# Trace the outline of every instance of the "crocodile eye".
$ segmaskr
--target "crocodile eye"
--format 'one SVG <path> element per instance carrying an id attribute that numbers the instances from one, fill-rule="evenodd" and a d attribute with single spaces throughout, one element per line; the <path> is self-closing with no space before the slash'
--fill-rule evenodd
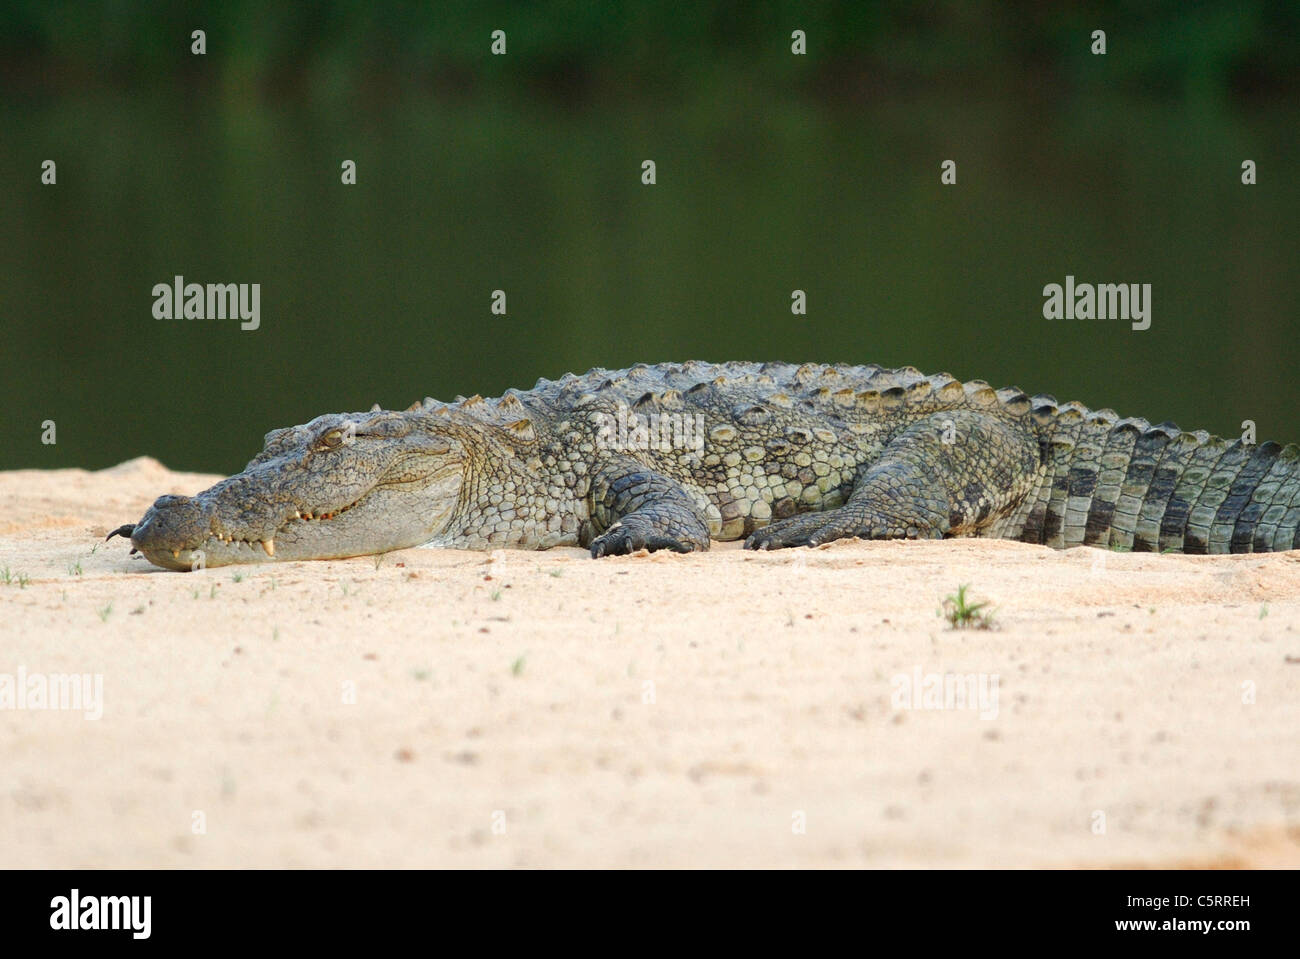
<path id="1" fill-rule="evenodd" d="M 343 444 L 345 436 L 344 430 L 337 428 L 330 430 L 322 436 L 318 442 L 319 446 L 324 449 L 333 449 L 337 448 Z"/>

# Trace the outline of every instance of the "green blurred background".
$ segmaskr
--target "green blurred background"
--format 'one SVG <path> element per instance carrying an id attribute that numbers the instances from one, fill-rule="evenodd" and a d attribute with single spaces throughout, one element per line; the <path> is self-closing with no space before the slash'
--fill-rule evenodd
<path id="1" fill-rule="evenodd" d="M 1249 417 L 1263 437 L 1300 440 L 1296 285 L 1300 267 L 1300 3 L 1259 0 L 1146 3 L 592 3 L 585 0 L 455 3 L 78 3 L 30 0 L 0 3 L 0 310 L 4 324 L 0 467 L 102 467 L 145 453 L 179 469 L 238 471 L 270 430 L 324 413 L 530 386 L 538 376 L 670 359 L 776 359 L 916 365 L 1233 435 Z M 1045 321 L 1041 288 L 1069 274 L 1081 281 L 1152 283 L 1152 329 L 1135 333 L 1122 321 Z M 261 329 L 242 333 L 237 321 L 154 320 L 151 287 L 179 273 L 191 281 L 261 283 Z M 791 290 L 807 291 L 808 316 L 790 314 Z M 939 184 L 944 159 L 957 160 L 957 186 Z M 1241 185 L 1242 160 L 1258 163 L 1258 186 Z M 1092 29 L 1106 30 L 1108 54 L 1090 54 Z M 57 186 L 40 185 L 43 160 L 57 161 Z M 508 55 L 489 54 L 494 29 L 507 32 Z M 206 30 L 207 55 L 191 55 L 191 30 Z M 42 420 L 57 422 L 57 446 L 40 444 Z M 341 185 L 340 163 L 356 161 L 358 185 Z M 792 30 L 806 31 L 808 55 L 791 55 Z M 507 316 L 489 312 L 493 289 L 508 295 Z M 644 159 L 657 162 L 657 185 L 640 184 Z"/>

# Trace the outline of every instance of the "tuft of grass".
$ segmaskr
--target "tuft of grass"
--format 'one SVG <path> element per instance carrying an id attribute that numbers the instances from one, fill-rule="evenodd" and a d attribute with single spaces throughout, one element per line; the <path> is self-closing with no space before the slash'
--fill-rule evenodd
<path id="1" fill-rule="evenodd" d="M 232 576 L 232 580 L 235 584 L 242 582 L 244 577 L 242 573 L 233 573 Z"/>
<path id="2" fill-rule="evenodd" d="M 77 562 L 68 566 L 68 574 L 71 576 L 83 576 L 83 571 L 80 562 Z"/>
<path id="3" fill-rule="evenodd" d="M 491 594 L 491 599 L 494 601 L 499 601 L 502 596 L 502 591 L 499 589 L 495 589 Z"/>
<path id="4" fill-rule="evenodd" d="M 562 576 L 564 571 L 560 568 L 555 568 L 557 569 L 552 569 L 549 573 L 550 577 L 558 578 Z"/>
<path id="5" fill-rule="evenodd" d="M 972 603 L 967 596 L 968 584 L 958 585 L 957 592 L 945 598 L 940 612 L 953 629 L 990 629 L 993 625 L 993 611 L 989 608 L 987 602 Z"/>
<path id="6" fill-rule="evenodd" d="M 107 606 L 101 609 L 97 610 L 97 612 L 102 622 L 106 622 L 113 609 L 113 604 L 110 602 Z"/>
<path id="7" fill-rule="evenodd" d="M 513 661 L 511 668 L 512 675 L 518 677 L 523 673 L 527 656 L 522 655 Z"/>

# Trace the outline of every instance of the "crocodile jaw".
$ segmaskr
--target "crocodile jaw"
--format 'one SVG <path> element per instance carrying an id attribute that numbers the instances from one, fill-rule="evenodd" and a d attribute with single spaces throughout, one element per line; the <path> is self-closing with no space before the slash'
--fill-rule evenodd
<path id="1" fill-rule="evenodd" d="M 442 534 L 454 513 L 464 481 L 466 462 L 461 448 L 447 437 L 387 422 L 387 435 L 359 433 L 347 448 L 303 452 L 333 430 L 339 417 L 322 417 L 262 453 L 243 471 L 194 496 L 161 496 L 130 531 L 132 546 L 157 566 L 180 571 L 228 565 L 353 557 L 421 545 Z"/>
<path id="2" fill-rule="evenodd" d="M 375 489 L 347 506 L 315 510 L 294 510 L 277 525 L 261 523 L 242 531 L 212 533 L 212 528 L 228 529 L 214 518 L 216 497 L 210 495 L 218 486 L 194 498 L 163 497 L 149 509 L 131 534 L 132 545 L 156 566 L 179 571 L 231 565 L 355 557 L 421 545 L 438 535 L 446 525 L 456 503 L 461 471 L 458 467 L 438 472 L 417 492 Z"/>

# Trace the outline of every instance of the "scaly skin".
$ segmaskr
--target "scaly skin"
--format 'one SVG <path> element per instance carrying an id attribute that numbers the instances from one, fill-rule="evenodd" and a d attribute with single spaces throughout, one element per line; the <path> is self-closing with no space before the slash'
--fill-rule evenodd
<path id="1" fill-rule="evenodd" d="M 170 568 L 357 556 L 420 545 L 480 549 L 583 545 L 596 557 L 645 549 L 708 550 L 710 540 L 746 539 L 748 549 L 812 545 L 840 538 L 1000 537 L 1062 548 L 1079 545 L 1199 553 L 1285 550 L 1300 546 L 1300 448 L 1269 443 L 1247 445 L 1054 400 L 905 368 L 689 362 L 571 375 L 493 400 L 474 397 L 448 404 L 429 399 L 406 410 L 331 415 L 267 435 L 265 449 L 241 472 L 193 498 L 162 496 L 137 524 L 119 529 L 152 563 Z"/>

